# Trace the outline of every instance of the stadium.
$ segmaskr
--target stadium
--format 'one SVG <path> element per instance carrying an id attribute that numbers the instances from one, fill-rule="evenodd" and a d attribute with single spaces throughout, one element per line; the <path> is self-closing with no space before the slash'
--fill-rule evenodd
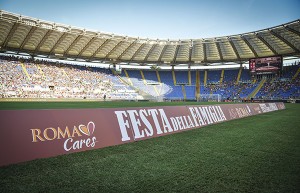
<path id="1" fill-rule="evenodd" d="M 1 130 L 0 145 L 1 155 L 0 162 L 1 192 L 206 192 L 299 192 L 300 170 L 299 118 L 300 88 L 300 19 L 250 32 L 206 38 L 174 39 L 144 38 L 97 31 L 71 25 L 58 23 L 7 11 L 0 9 L 0 39 L 1 93 L 0 102 Z"/>

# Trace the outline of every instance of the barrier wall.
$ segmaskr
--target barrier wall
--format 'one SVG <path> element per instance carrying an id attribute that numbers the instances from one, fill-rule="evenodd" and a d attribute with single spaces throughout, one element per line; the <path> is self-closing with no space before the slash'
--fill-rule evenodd
<path id="1" fill-rule="evenodd" d="M 1 121 L 0 138 L 0 166 L 36 159 L 83 151 L 132 142 L 170 134 L 183 131 L 202 127 L 208 125 L 231 120 L 282 109 L 286 109 L 283 103 L 253 103 L 251 104 L 233 104 L 211 105 L 185 106 L 152 107 L 142 108 L 115 108 L 93 109 L 29 110 L 0 110 Z"/>

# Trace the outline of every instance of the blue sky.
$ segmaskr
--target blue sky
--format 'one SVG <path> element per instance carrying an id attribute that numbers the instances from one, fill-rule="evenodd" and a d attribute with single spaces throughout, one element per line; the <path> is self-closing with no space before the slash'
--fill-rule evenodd
<path id="1" fill-rule="evenodd" d="M 129 36 L 165 39 L 179 39 L 206 38 L 230 35 L 253 31 L 278 25 L 294 20 L 300 19 L 300 0 L 196 0 L 94 0 L 50 0 L 46 1 L 42 0 L 0 0 L 0 9 L 16 13 L 41 19 L 99 31 L 110 32 Z"/>

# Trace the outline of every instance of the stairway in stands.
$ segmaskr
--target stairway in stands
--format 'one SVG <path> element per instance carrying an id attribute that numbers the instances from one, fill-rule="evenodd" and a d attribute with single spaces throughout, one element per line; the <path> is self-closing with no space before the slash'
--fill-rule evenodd
<path id="1" fill-rule="evenodd" d="M 132 87 L 133 85 L 133 84 L 127 72 L 127 70 L 123 69 L 125 70 L 123 70 L 127 78 L 127 80 Z"/>
<path id="2" fill-rule="evenodd" d="M 260 82 L 254 90 L 248 95 L 247 99 L 249 99 L 254 98 L 259 91 L 263 86 L 264 84 L 267 80 L 267 78 L 263 77 L 265 78 L 262 78 Z"/>
<path id="3" fill-rule="evenodd" d="M 172 72 L 172 74 L 174 86 L 178 85 L 177 84 L 175 72 L 173 67 Z"/>
<path id="4" fill-rule="evenodd" d="M 222 69 L 221 74 L 220 80 L 219 84 L 222 84 L 224 79 L 224 69 Z"/>
<path id="5" fill-rule="evenodd" d="M 237 85 L 239 83 L 242 72 L 242 67 L 240 67 L 239 70 L 236 82 Z"/>
<path id="6" fill-rule="evenodd" d="M 185 86 L 183 85 L 181 85 L 182 89 L 183 97 L 184 95 L 184 100 L 186 100 L 187 99 L 186 94 Z"/>
<path id="7" fill-rule="evenodd" d="M 31 79 L 27 70 L 24 64 L 25 63 L 20 63 L 23 70 L 23 71 L 28 79 L 28 80 L 32 80 Z"/>
<path id="8" fill-rule="evenodd" d="M 147 82 L 145 78 L 144 74 L 142 70 L 140 70 L 140 73 L 144 84 L 147 85 Z"/>
<path id="9" fill-rule="evenodd" d="M 293 77 L 292 80 L 296 79 L 300 72 L 300 66 L 297 71 Z"/>

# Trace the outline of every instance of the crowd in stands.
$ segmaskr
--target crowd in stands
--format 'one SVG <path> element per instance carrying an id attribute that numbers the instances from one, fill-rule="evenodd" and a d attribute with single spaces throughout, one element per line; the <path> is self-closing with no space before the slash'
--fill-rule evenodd
<path id="1" fill-rule="evenodd" d="M 188 85 L 186 93 L 188 99 L 193 99 L 193 92 L 196 92 L 194 80 L 190 86 L 187 76 L 187 71 L 181 71 L 176 73 L 178 81 L 182 84 L 175 86 L 171 71 L 159 71 L 161 81 L 159 83 L 155 73 L 144 71 L 144 78 L 142 78 L 139 70 L 127 70 L 131 80 L 127 82 L 123 80 L 128 80 L 124 72 L 120 75 L 113 75 L 111 71 L 107 69 L 67 64 L 63 63 L 20 58 L 9 56 L 0 56 L 0 76 L 1 82 L 0 86 L 1 90 L 0 95 L 1 98 L 63 98 L 86 99 L 103 99 L 105 94 L 107 99 L 144 99 L 136 90 L 154 97 L 161 97 L 168 99 L 179 97 L 184 98 L 184 88 L 182 85 Z M 220 82 L 221 70 L 208 71 L 207 84 L 204 86 L 203 72 L 201 72 L 200 87 L 200 94 L 219 94 L 223 100 L 244 99 L 259 85 L 259 81 L 253 82 L 252 78 L 247 70 L 243 69 L 240 82 L 236 82 L 239 69 L 232 69 L 224 72 L 223 82 Z M 264 99 L 281 99 L 300 98 L 300 84 L 299 75 L 296 77 L 295 75 L 299 67 L 299 61 L 293 65 L 284 68 L 281 75 L 277 77 L 269 78 L 263 85 L 257 94 L 255 98 Z M 194 72 L 191 73 L 192 77 L 194 77 Z"/>
<path id="2" fill-rule="evenodd" d="M 264 85 L 259 92 L 257 98 L 262 99 L 293 99 L 300 98 L 300 83 L 299 79 L 297 80 L 275 80 L 274 82 L 270 82 L 270 81 L 264 84 Z"/>
<path id="3" fill-rule="evenodd" d="M 114 87 L 112 74 L 105 73 L 96 68 L 63 64 L 63 63 L 45 61 L 39 60 L 40 61 L 29 59 L 17 59 L 13 57 L 9 57 L 5 56 L 0 59 L 0 65 L 1 91 L 0 96 L 3 98 L 9 98 L 13 97 L 18 98 L 61 98 L 84 99 L 102 99 L 106 94 L 107 98 L 116 99 L 129 99 L 133 97 L 137 97 L 137 94 L 131 91 L 129 92 L 124 91 L 120 94 Z"/>
<path id="4" fill-rule="evenodd" d="M 220 94 L 222 99 L 225 100 L 239 99 L 243 99 L 247 97 L 253 90 L 257 85 L 250 82 L 244 83 L 243 82 L 238 84 L 236 84 L 236 81 L 231 81 L 227 82 L 223 82 L 222 84 L 209 84 L 206 86 L 205 87 L 204 92 L 207 94 Z"/>
<path id="5" fill-rule="evenodd" d="M 278 75 L 266 75 L 268 76 L 261 75 L 260 78 L 265 77 L 267 78 L 267 82 L 264 83 L 262 87 L 254 98 L 259 99 L 274 99 L 278 100 L 287 99 L 300 99 L 300 73 L 297 77 L 293 77 L 296 73 L 300 66 L 300 62 L 296 62 L 291 65 L 284 67 L 281 75 L 277 76 Z M 221 83 L 217 82 L 209 82 L 203 90 L 205 94 L 220 94 L 222 99 L 224 100 L 245 99 L 258 85 L 260 80 L 254 83 L 251 77 L 243 72 L 243 79 L 236 85 L 236 76 L 231 80 L 225 80 Z"/>
<path id="6" fill-rule="evenodd" d="M 300 97 L 300 82 L 299 73 L 298 76 L 294 77 L 296 73 L 300 66 L 300 62 L 296 62 L 292 64 L 292 65 L 284 67 L 281 76 L 276 76 L 273 78 L 269 78 L 265 84 L 262 87 L 256 96 L 256 98 L 261 99 L 299 99 Z"/>

